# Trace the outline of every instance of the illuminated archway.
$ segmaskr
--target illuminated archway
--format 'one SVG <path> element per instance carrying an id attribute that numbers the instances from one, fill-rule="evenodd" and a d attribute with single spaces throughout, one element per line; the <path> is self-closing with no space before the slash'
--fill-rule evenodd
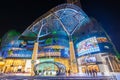
<path id="1" fill-rule="evenodd" d="M 42 76 L 43 76 L 45 71 L 51 71 L 49 70 L 53 71 L 49 68 L 53 68 L 51 67 L 55 65 L 58 69 L 54 72 L 56 72 L 56 75 L 65 75 L 66 71 L 66 67 L 62 64 L 58 62 L 47 61 L 45 62 L 41 62 L 35 65 L 34 71 L 36 74 L 37 76 L 39 72 L 38 72 L 36 71 L 38 70 L 37 67 L 42 67 L 42 63 L 43 65 L 44 66 L 44 64 L 47 64 L 47 68 L 41 71 L 40 72 L 42 72 Z M 49 64 L 54 64 L 52 66 L 50 65 L 49 67 Z M 45 68 L 46 67 L 44 67 L 44 68 Z"/>

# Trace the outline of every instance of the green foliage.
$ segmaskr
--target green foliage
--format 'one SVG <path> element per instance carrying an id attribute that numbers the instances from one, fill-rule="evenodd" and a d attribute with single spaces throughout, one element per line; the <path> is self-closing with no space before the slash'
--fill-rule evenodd
<path id="1" fill-rule="evenodd" d="M 9 38 L 20 35 L 20 33 L 15 30 L 11 30 L 7 32 L 7 34 Z"/>
<path id="2" fill-rule="evenodd" d="M 46 44 L 51 44 L 52 42 L 52 38 L 48 38 L 45 43 Z"/>
<path id="3" fill-rule="evenodd" d="M 15 30 L 10 30 L 3 36 L 2 41 L 1 43 L 3 47 L 5 45 L 16 38 L 21 34 Z"/>
<path id="4" fill-rule="evenodd" d="M 14 54 L 13 53 L 13 50 L 9 50 L 8 53 L 10 55 Z"/>
<path id="5" fill-rule="evenodd" d="M 73 38 L 73 41 L 76 41 L 77 38 L 73 36 L 72 40 Z"/>
<path id="6" fill-rule="evenodd" d="M 31 32 L 32 33 L 27 34 L 27 36 L 32 37 L 36 37 L 36 34 Z"/>
<path id="7" fill-rule="evenodd" d="M 116 55 L 119 60 L 120 60 L 120 53 L 117 53 Z"/>
<path id="8" fill-rule="evenodd" d="M 53 30 L 52 34 L 56 34 L 58 32 L 54 31 Z"/>

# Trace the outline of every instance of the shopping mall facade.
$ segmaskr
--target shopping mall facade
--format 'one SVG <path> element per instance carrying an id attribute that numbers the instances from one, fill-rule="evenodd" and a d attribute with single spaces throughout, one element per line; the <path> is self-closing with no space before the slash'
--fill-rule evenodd
<path id="1" fill-rule="evenodd" d="M 89 70 L 96 69 L 100 76 L 101 75 L 110 75 L 110 73 L 115 72 L 120 72 L 120 65 L 119 61 L 116 56 L 116 49 L 109 37 L 102 27 L 98 24 L 96 20 L 92 18 L 90 18 L 83 12 L 81 8 L 72 4 L 62 4 L 52 9 L 42 16 L 41 16 L 32 23 L 22 34 L 17 36 L 13 36 L 10 40 L 6 37 L 10 34 L 9 33 L 4 36 L 2 40 L 2 46 L 0 55 L 1 57 L 0 67 L 0 71 L 4 73 L 15 73 L 14 75 L 20 74 L 24 75 L 28 75 L 32 76 L 36 75 L 47 76 L 68 75 L 72 75 L 79 74 L 79 76 L 84 75 L 85 75 L 87 70 Z"/>

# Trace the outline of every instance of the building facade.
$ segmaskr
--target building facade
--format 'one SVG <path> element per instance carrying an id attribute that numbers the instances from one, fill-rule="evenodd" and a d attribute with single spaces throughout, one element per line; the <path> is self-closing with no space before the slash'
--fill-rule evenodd
<path id="1" fill-rule="evenodd" d="M 1 72 L 6 73 L 11 73 L 15 75 L 21 74 L 22 75 L 28 75 L 32 76 L 37 75 L 48 76 L 67 75 L 76 75 L 83 76 L 81 75 L 87 76 L 93 69 L 97 71 L 99 74 L 97 75 L 107 75 L 109 76 L 111 72 L 120 72 L 120 66 L 119 61 L 116 57 L 115 53 L 115 48 L 111 41 L 109 37 L 99 24 L 98 24 L 96 20 L 88 17 L 81 8 L 75 5 L 71 4 L 62 4 L 52 9 L 45 14 L 34 21 L 21 35 L 13 36 L 11 40 L 8 40 L 8 42 L 6 45 L 6 37 L 2 37 L 4 41 L 1 43 L 5 43 L 2 45 L 1 54 L 0 52 L 3 61 L 4 58 L 3 65 L 1 62 Z"/>

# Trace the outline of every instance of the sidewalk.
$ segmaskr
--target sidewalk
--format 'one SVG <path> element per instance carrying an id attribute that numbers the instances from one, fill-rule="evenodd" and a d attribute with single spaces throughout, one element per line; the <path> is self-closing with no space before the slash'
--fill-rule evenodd
<path id="1" fill-rule="evenodd" d="M 30 73 L 5 73 L 4 76 L 30 76 L 32 74 Z"/>

